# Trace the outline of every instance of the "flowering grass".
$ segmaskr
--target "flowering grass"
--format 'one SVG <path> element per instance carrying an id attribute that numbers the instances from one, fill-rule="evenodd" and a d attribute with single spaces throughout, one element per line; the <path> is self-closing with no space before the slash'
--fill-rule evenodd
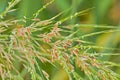
<path id="1" fill-rule="evenodd" d="M 86 41 L 86 38 L 90 37 L 94 37 L 95 35 L 111 33 L 118 32 L 120 32 L 120 29 L 117 28 L 113 26 L 89 25 L 91 24 L 67 24 L 69 25 L 64 24 L 66 20 L 67 21 L 76 17 L 83 15 L 88 12 L 95 8 L 93 8 L 87 9 L 76 13 L 70 16 L 68 16 L 57 21 L 54 20 L 64 14 L 64 12 L 62 12 L 51 18 L 46 20 L 40 20 L 40 19 L 36 17 L 39 16 L 40 12 L 41 12 L 54 2 L 54 0 L 51 1 L 44 5 L 43 7 L 33 14 L 33 18 L 28 20 L 32 21 L 31 22 L 30 25 L 26 25 L 28 19 L 25 15 L 24 18 L 18 19 L 6 19 L 7 14 L 10 14 L 8 13 L 15 10 L 11 9 L 21 0 L 12 0 L 9 4 L 7 8 L 0 15 L 0 67 L 0 80 L 54 80 L 54 76 L 57 70 L 58 71 L 62 68 L 65 73 L 67 77 L 67 79 L 65 80 L 118 80 L 120 79 L 120 75 L 113 71 L 111 68 L 115 66 L 120 67 L 117 63 L 111 62 L 107 60 L 102 60 L 102 57 L 117 56 L 119 56 L 119 53 L 103 53 L 97 52 L 98 48 L 100 51 L 101 49 L 110 50 L 119 50 L 118 48 L 114 48 L 95 45 L 94 42 L 88 41 Z M 104 28 L 104 30 L 89 33 L 85 34 L 82 34 L 81 31 L 83 27 L 92 28 L 98 28 L 96 29 Z"/>

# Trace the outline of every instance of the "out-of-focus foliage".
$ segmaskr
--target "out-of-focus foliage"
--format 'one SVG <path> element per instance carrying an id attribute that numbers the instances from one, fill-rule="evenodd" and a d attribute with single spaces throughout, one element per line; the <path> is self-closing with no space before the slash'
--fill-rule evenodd
<path id="1" fill-rule="evenodd" d="M 120 78 L 120 49 L 120 9 L 119 11 L 120 5 L 120 0 L 0 0 L 0 80 L 119 80 Z"/>

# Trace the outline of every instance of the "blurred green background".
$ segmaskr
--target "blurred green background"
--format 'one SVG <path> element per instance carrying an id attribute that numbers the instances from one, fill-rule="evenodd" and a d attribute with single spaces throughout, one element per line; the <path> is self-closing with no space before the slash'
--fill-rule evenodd
<path id="1" fill-rule="evenodd" d="M 53 3 L 40 13 L 38 18 L 40 18 L 40 20 L 45 20 L 51 18 L 59 13 L 65 11 L 63 12 L 65 13 L 55 20 L 53 21 L 56 21 L 62 19 L 75 13 L 86 9 L 93 8 L 91 11 L 87 12 L 83 15 L 76 17 L 78 18 L 73 18 L 72 20 L 68 20 L 68 21 L 64 23 L 64 25 L 81 24 L 98 25 L 109 26 L 113 26 L 119 29 L 120 29 L 120 0 L 56 0 Z M 28 18 L 26 25 L 26 26 L 30 24 L 32 22 L 28 19 L 32 19 L 33 18 L 33 14 L 44 5 L 52 0 L 22 0 L 19 4 L 13 7 L 13 8 L 18 9 L 14 12 L 8 13 L 5 19 L 11 19 L 11 18 L 15 19 L 19 19 L 24 18 L 24 16 Z M 92 36 L 85 38 L 85 40 L 92 42 L 96 45 L 106 47 L 118 48 L 118 50 L 107 50 L 106 52 L 106 49 L 97 49 L 96 52 L 116 53 L 120 53 L 120 32 L 115 32 L 111 33 L 103 34 Z M 46 65 L 40 64 L 51 76 L 51 79 L 54 80 L 69 80 L 67 73 L 60 67 L 59 69 L 55 69 L 54 67 L 49 64 Z M 102 28 L 98 28 L 88 27 L 90 26 L 82 28 L 81 29 L 81 33 L 77 34 L 83 35 L 82 34 L 90 33 L 98 31 L 102 31 L 106 29 Z M 5 9 L 8 5 L 8 2 L 12 0 L 0 0 L 0 13 L 5 10 Z M 109 60 L 116 63 L 120 63 L 120 56 L 109 56 L 102 59 Z M 113 67 L 113 70 L 120 74 L 120 70 L 119 67 Z"/>
<path id="2" fill-rule="evenodd" d="M 94 9 L 90 11 L 92 12 L 87 13 L 83 16 L 79 17 L 77 17 L 77 19 L 71 21 L 82 23 L 98 24 L 111 25 L 118 25 L 120 20 L 120 9 L 119 11 L 120 5 L 120 1 L 118 0 L 100 0 L 102 1 L 94 0 L 55 0 L 55 2 L 49 6 L 48 7 L 48 8 L 43 11 L 42 12 L 39 16 L 39 18 L 43 20 L 43 19 L 47 19 L 52 17 L 56 15 L 58 13 L 62 11 L 65 11 L 66 9 L 66 14 L 62 15 L 61 18 L 66 15 L 68 16 L 69 15 L 73 14 L 78 11 L 90 8 L 94 8 Z M 39 9 L 46 3 L 52 1 L 50 0 L 22 0 L 19 4 L 14 7 L 15 8 L 17 8 L 17 12 L 12 14 L 12 13 L 8 15 L 8 17 L 23 18 L 23 16 L 26 16 L 28 18 L 32 18 L 33 14 L 34 13 Z M 8 6 L 8 2 L 12 0 L 0 0 L 0 12 L 4 11 L 7 6 Z"/>

